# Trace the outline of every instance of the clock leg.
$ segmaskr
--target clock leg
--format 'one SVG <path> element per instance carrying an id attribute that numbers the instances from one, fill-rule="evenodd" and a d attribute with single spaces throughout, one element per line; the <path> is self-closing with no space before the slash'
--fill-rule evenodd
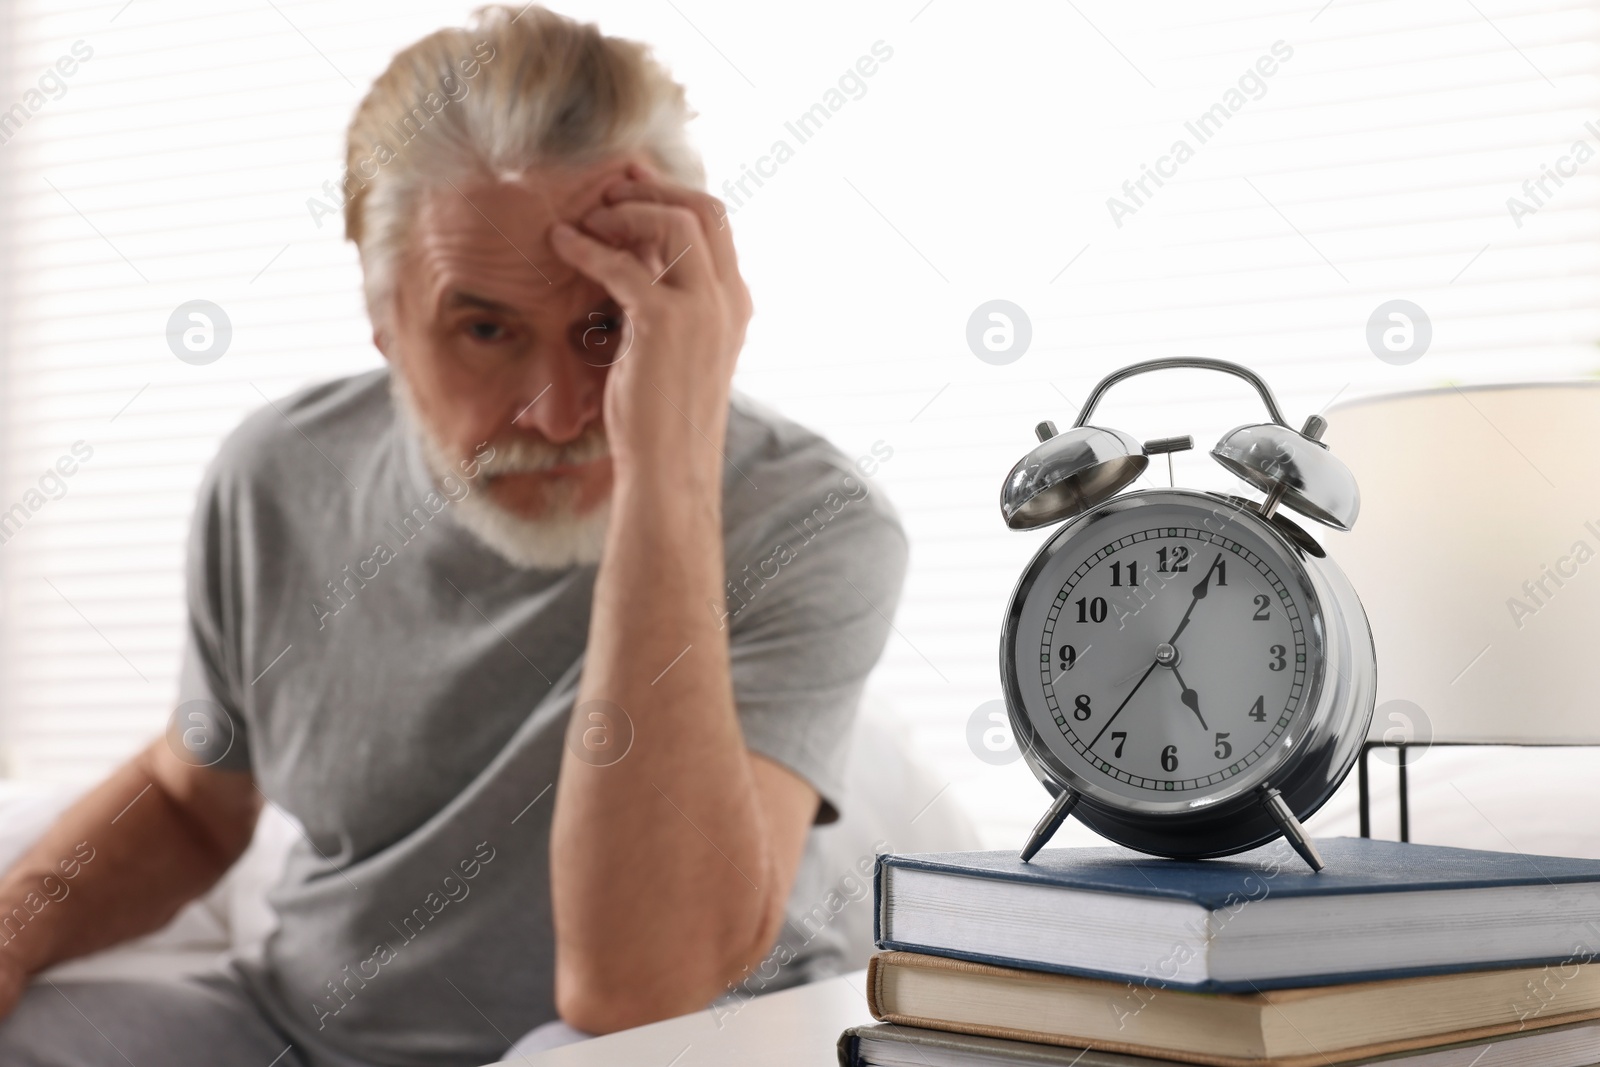
<path id="1" fill-rule="evenodd" d="M 1310 838 L 1277 789 L 1263 785 L 1261 792 L 1263 802 L 1268 812 L 1279 827 L 1290 844 L 1314 872 L 1319 872 L 1326 866 Z"/>
<path id="2" fill-rule="evenodd" d="M 1020 855 L 1022 862 L 1028 862 L 1054 835 L 1079 801 L 1081 795 L 1069 788 L 1064 787 L 1034 829 Z"/>

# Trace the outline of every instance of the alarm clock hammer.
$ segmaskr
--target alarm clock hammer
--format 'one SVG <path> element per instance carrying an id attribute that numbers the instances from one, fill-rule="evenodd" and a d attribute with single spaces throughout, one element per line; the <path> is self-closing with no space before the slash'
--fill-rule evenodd
<path id="1" fill-rule="evenodd" d="M 1060 433 L 1048 422 L 1037 427 L 1039 442 L 1009 473 L 1000 493 L 1002 517 L 1013 530 L 1060 524 L 1030 561 L 1008 603 L 999 649 L 1006 706 L 1024 758 L 1053 800 L 1021 852 L 1028 862 L 1070 815 L 1117 843 L 1152 854 L 1191 859 L 1232 855 L 1284 836 L 1315 871 L 1323 862 L 1301 824 L 1328 799 L 1353 766 L 1370 724 L 1376 688 L 1376 658 L 1365 612 L 1344 574 L 1286 510 L 1336 529 L 1350 529 L 1360 509 L 1355 479 L 1320 439 L 1327 423 L 1314 414 L 1297 430 L 1286 423 L 1265 381 L 1244 366 L 1217 359 L 1165 359 L 1125 366 L 1096 384 L 1072 428 Z M 1143 441 L 1088 421 L 1105 391 L 1129 376 L 1178 368 L 1220 371 L 1246 380 L 1261 398 L 1271 421 L 1238 426 L 1211 450 L 1214 459 L 1264 495 L 1261 501 L 1184 488 L 1128 490 L 1151 457 L 1192 447 L 1192 437 Z M 1172 674 L 1177 692 L 1148 680 L 1158 669 Z M 1208 555 L 1211 563 L 1196 581 L 1190 569 Z"/>

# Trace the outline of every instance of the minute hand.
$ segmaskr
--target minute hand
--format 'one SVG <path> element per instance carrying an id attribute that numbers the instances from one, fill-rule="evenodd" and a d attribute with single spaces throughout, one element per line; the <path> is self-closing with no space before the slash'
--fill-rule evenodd
<path id="1" fill-rule="evenodd" d="M 1209 580 L 1222 560 L 1222 555 L 1220 550 L 1205 575 L 1193 589 L 1193 598 L 1179 625 L 1167 643 L 1173 646 L 1189 622 L 1193 611 L 1199 600 L 1207 597 Z"/>
<path id="2" fill-rule="evenodd" d="M 1126 706 L 1154 669 L 1159 664 L 1153 661 L 1113 714 L 1106 721 L 1087 748 L 1092 749 L 1104 734 L 1115 719 Z"/>

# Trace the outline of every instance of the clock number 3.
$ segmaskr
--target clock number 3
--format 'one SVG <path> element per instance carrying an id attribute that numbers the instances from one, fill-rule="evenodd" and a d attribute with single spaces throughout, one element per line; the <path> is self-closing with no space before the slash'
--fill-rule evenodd
<path id="1" fill-rule="evenodd" d="M 1285 669 L 1286 665 L 1286 651 L 1285 646 L 1276 644 L 1270 647 L 1270 653 L 1274 659 L 1269 664 L 1269 669 L 1273 671 L 1281 671 Z"/>

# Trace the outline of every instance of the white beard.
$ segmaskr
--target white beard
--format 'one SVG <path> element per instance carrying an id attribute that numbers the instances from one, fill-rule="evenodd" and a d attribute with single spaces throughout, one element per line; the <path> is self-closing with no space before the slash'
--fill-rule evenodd
<path id="1" fill-rule="evenodd" d="M 602 556 L 610 511 L 609 498 L 587 512 L 578 512 L 574 499 L 578 486 L 563 482 L 547 488 L 544 513 L 536 520 L 516 514 L 496 503 L 487 491 L 470 491 L 451 506 L 455 522 L 513 565 L 524 568 L 555 569 L 598 563 Z M 593 437 L 562 447 L 529 441 L 528 446 L 497 447 L 492 459 L 481 462 L 476 489 L 492 474 L 539 469 L 559 461 L 572 462 L 596 459 L 605 454 L 604 437 Z M 435 481 L 450 476 L 459 478 L 459 461 L 469 457 L 455 457 L 439 442 L 418 409 L 407 382 L 398 368 L 390 367 L 391 394 L 407 428 L 417 435 L 426 464 Z"/>

